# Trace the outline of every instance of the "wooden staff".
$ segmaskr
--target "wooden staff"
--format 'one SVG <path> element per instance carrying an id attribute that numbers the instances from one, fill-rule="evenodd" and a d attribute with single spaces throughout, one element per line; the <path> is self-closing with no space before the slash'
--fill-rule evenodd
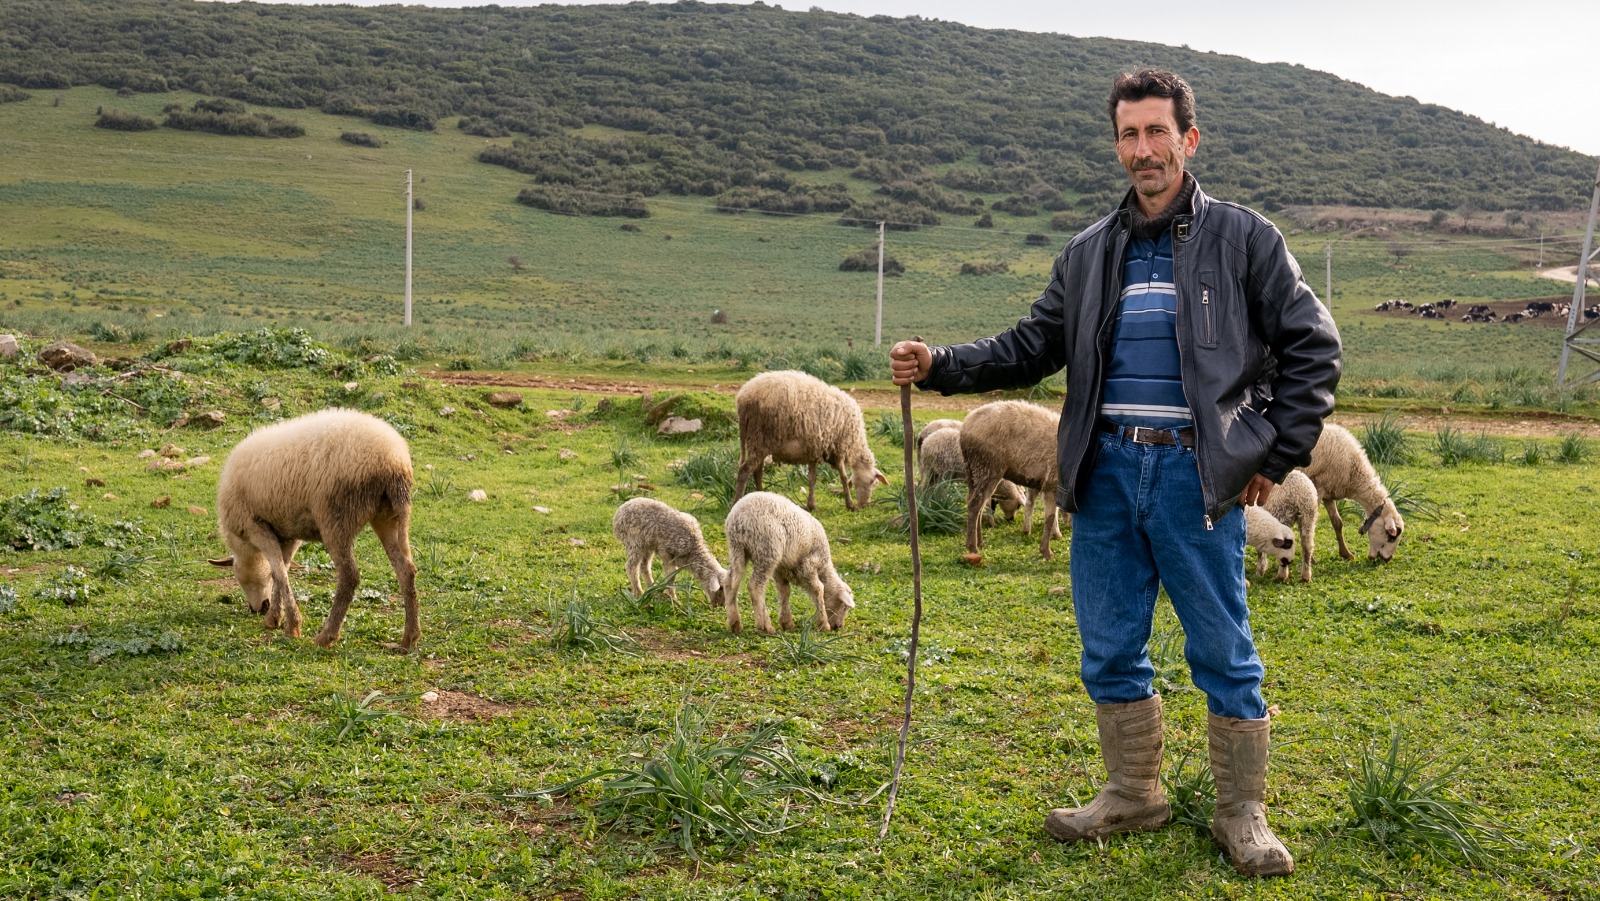
<path id="1" fill-rule="evenodd" d="M 911 411 L 911 384 L 901 385 L 901 405 L 905 470 L 905 487 L 910 528 L 910 550 L 912 563 L 914 604 L 909 651 L 907 683 L 904 701 L 903 716 L 884 818 L 879 835 L 880 841 L 886 837 L 894 811 L 911 722 L 922 606 L 921 575 L 919 540 L 919 522 L 916 502 L 913 457 L 914 428 Z"/>

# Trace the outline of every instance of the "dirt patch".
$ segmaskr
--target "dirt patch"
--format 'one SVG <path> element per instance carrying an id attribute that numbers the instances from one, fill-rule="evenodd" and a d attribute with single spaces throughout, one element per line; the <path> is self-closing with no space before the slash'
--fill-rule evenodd
<path id="1" fill-rule="evenodd" d="M 422 884 L 422 878 L 417 872 L 396 864 L 394 851 L 383 851 L 359 855 L 343 855 L 344 864 L 351 869 L 374 878 L 383 883 L 387 891 L 393 892 L 407 891 Z"/>
<path id="2" fill-rule="evenodd" d="M 509 715 L 515 712 L 516 708 L 510 705 L 492 701 L 463 693 L 446 690 L 438 690 L 434 699 L 421 701 L 426 712 L 435 718 L 456 721 L 469 721 L 476 722 Z"/>

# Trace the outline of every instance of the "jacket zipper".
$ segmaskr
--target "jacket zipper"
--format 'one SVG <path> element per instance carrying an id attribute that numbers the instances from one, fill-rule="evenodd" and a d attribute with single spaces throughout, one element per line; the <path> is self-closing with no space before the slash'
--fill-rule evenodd
<path id="1" fill-rule="evenodd" d="M 1214 530 L 1214 524 L 1209 512 L 1210 508 L 1209 492 L 1205 482 L 1203 467 L 1200 466 L 1202 439 L 1199 426 L 1199 417 L 1194 417 L 1195 437 L 1195 450 L 1197 465 L 1197 474 L 1200 478 L 1203 502 L 1207 505 L 1204 516 L 1204 526 L 1207 531 Z M 1181 243 L 1175 240 L 1173 249 L 1174 265 L 1173 279 L 1175 288 L 1182 283 L 1179 278 L 1179 267 L 1178 262 Z M 1202 305 L 1206 310 L 1209 319 L 1209 289 L 1202 287 Z M 1184 367 L 1183 343 L 1181 339 L 1176 341 L 1180 362 L 1180 372 Z M 1181 325 L 1182 311 L 1182 304 L 1178 302 L 1175 306 L 1176 323 Z M 1186 404 L 1193 410 L 1194 406 L 1187 393 L 1187 385 L 1183 385 L 1183 390 Z M 1182 328 L 1175 330 L 1175 338 L 1182 335 Z"/>

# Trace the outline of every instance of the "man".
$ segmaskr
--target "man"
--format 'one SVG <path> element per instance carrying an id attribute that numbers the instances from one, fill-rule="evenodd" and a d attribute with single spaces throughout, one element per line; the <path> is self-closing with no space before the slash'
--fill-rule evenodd
<path id="1" fill-rule="evenodd" d="M 1055 261 L 1051 282 L 1025 318 L 1004 333 L 965 344 L 937 347 L 906 340 L 891 348 L 892 381 L 950 394 L 1029 386 L 1065 367 L 1068 381 L 1059 434 L 1057 504 L 1072 514 L 1071 587 L 1082 646 L 1081 673 L 1095 710 L 1109 781 L 1087 807 L 1051 811 L 1044 828 L 1061 842 L 1164 826 L 1171 811 L 1160 780 L 1162 698 L 1155 693 L 1148 648 L 1158 587 L 1165 587 L 1186 633 L 1185 651 L 1195 684 L 1208 696 L 1210 759 L 1218 794 L 1212 833 L 1239 872 L 1252 876 L 1289 874 L 1294 860 L 1266 823 L 1264 803 L 1270 720 L 1260 691 L 1263 669 L 1249 628 L 1243 569 L 1244 505 L 1261 503 L 1294 467 L 1308 463 L 1341 372 L 1337 328 L 1303 279 L 1277 228 L 1247 208 L 1211 199 L 1184 170 L 1200 142 L 1190 85 L 1170 71 L 1146 69 L 1117 77 L 1108 103 L 1118 155 L 1133 185 L 1117 210 L 1073 239 Z"/>

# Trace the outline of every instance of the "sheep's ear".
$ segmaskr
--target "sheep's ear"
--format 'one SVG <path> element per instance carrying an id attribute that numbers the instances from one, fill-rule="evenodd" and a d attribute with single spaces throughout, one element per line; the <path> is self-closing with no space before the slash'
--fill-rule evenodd
<path id="1" fill-rule="evenodd" d="M 880 471 L 875 470 L 874 477 L 877 482 L 886 486 L 890 483 L 885 475 Z"/>
<path id="2" fill-rule="evenodd" d="M 232 568 L 235 559 L 230 555 L 229 557 L 217 559 L 208 559 L 208 561 L 211 565 L 223 568 Z"/>
<path id="3" fill-rule="evenodd" d="M 1274 540 L 1274 546 L 1286 550 L 1293 549 L 1293 538 L 1281 538 Z"/>

